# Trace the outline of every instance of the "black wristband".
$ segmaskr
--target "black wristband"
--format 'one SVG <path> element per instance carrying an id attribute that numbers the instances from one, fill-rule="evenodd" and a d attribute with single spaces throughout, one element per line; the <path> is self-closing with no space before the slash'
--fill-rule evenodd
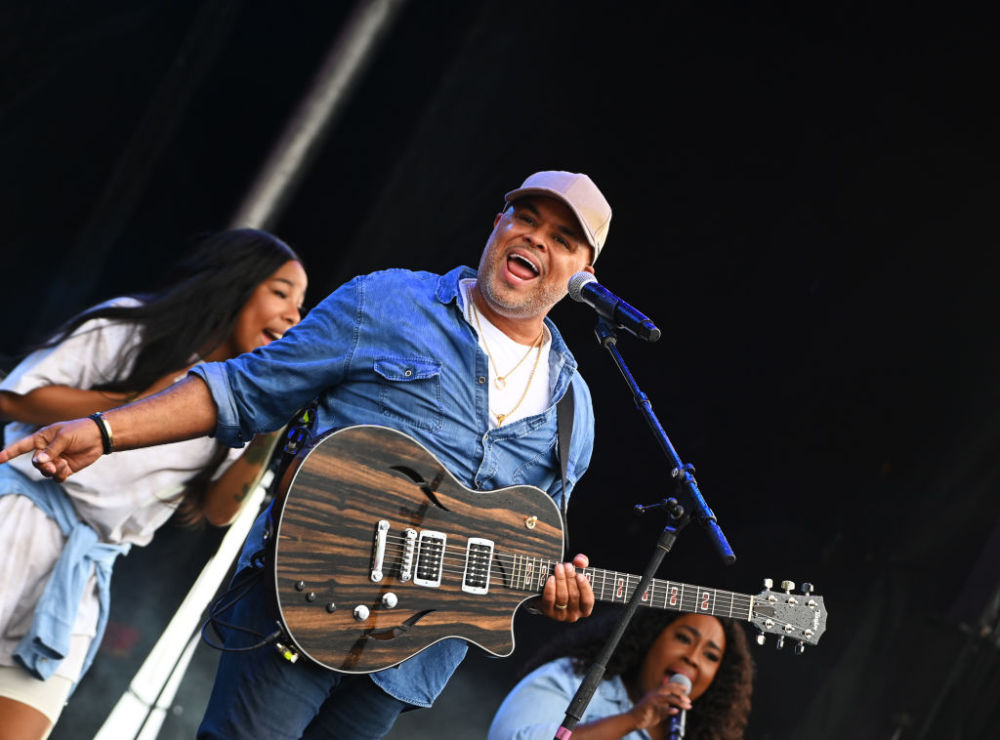
<path id="1" fill-rule="evenodd" d="M 109 424 L 101 412 L 96 412 L 88 417 L 96 423 L 100 432 L 102 440 L 103 454 L 110 454 L 113 450 L 112 437 Z"/>

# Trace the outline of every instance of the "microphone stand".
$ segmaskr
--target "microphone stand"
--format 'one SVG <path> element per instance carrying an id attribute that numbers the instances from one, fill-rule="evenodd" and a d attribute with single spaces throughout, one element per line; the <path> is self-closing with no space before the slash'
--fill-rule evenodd
<path id="1" fill-rule="evenodd" d="M 657 541 L 656 546 L 638 584 L 632 592 L 624 610 L 570 703 L 562 724 L 555 734 L 554 740 L 569 740 L 604 675 L 608 662 L 665 556 L 671 549 L 678 535 L 692 518 L 706 528 L 713 545 L 726 566 L 733 564 L 736 558 L 714 515 L 697 487 L 693 466 L 682 462 L 653 411 L 648 397 L 641 391 L 617 348 L 617 337 L 614 326 L 601 316 L 594 328 L 598 343 L 607 349 L 633 395 L 636 405 L 672 467 L 671 472 L 679 498 L 668 498 L 658 503 L 646 506 L 637 505 L 634 510 L 640 514 L 652 509 L 663 508 L 667 513 L 667 523 Z"/>

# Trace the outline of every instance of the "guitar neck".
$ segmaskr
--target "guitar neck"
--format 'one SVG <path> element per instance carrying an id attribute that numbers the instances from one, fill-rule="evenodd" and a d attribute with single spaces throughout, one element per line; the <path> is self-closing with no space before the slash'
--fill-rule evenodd
<path id="1" fill-rule="evenodd" d="M 751 595 L 653 578 L 640 603 L 647 607 L 689 613 L 702 613 L 720 617 L 751 621 L 754 597 Z M 578 571 L 589 580 L 598 601 L 626 604 L 630 599 L 641 581 L 641 576 L 597 568 L 589 567 Z M 515 555 L 507 583 L 508 587 L 518 590 L 540 593 L 543 589 L 548 576 L 552 574 L 556 562 L 527 556 Z"/>

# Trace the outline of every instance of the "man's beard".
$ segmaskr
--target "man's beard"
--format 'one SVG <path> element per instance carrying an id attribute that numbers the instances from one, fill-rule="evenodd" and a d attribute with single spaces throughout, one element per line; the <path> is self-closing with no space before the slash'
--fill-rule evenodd
<path id="1" fill-rule="evenodd" d="M 547 314 L 551 307 L 565 295 L 565 291 L 560 291 L 554 286 L 540 283 L 532 287 L 530 292 L 515 294 L 500 284 L 500 274 L 506 261 L 506 254 L 500 263 L 494 261 L 490 264 L 480 266 L 477 277 L 477 284 L 483 297 L 497 313 L 510 318 L 528 318 Z"/>

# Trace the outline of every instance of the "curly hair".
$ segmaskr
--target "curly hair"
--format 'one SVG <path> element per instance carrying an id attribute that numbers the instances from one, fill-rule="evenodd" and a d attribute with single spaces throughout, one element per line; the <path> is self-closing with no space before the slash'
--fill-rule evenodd
<path id="1" fill-rule="evenodd" d="M 751 709 L 753 662 L 748 648 L 746 635 L 741 625 L 731 620 L 719 618 L 726 638 L 726 648 L 715 679 L 687 715 L 686 737 L 692 740 L 737 740 L 743 737 Z M 608 662 L 604 677 L 621 676 L 626 685 L 634 685 L 647 652 L 663 630 L 684 613 L 641 608 L 634 616 Z M 525 672 L 558 657 L 571 657 L 576 674 L 584 675 L 600 652 L 619 615 L 616 610 L 582 622 L 579 628 L 566 632 L 534 656 Z"/>

